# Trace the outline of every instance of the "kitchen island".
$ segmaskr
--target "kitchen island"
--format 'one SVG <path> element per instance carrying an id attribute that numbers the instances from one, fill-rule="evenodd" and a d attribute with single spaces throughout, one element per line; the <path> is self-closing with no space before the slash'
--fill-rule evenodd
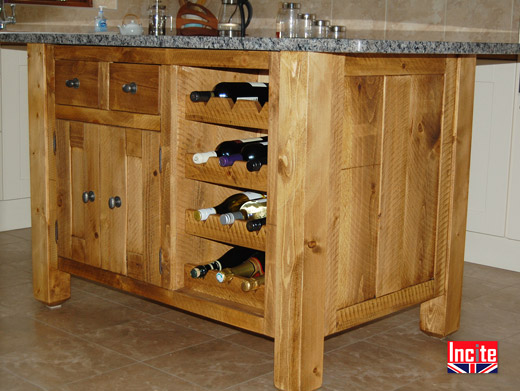
<path id="1" fill-rule="evenodd" d="M 2 42 L 28 42 L 29 66 L 30 134 L 34 294 L 37 299 L 52 307 L 70 298 L 70 273 L 223 322 L 275 338 L 275 385 L 282 390 L 311 390 L 321 387 L 324 337 L 422 302 L 420 329 L 441 338 L 459 327 L 468 185 L 475 62 L 475 54 L 512 54 L 520 52 L 517 44 L 481 44 L 471 43 L 249 38 L 222 39 L 202 37 L 123 37 L 118 35 L 1 33 Z M 188 276 L 191 265 L 211 262 L 234 244 L 266 251 L 266 284 L 254 292 L 241 292 L 239 277 L 224 285 L 216 282 L 213 275 L 199 281 Z M 241 220 L 224 229 L 215 217 L 203 222 L 194 221 L 192 210 L 217 204 L 228 195 L 244 190 L 266 192 L 269 198 L 267 225 L 258 232 L 248 232 Z M 213 159 L 202 165 L 192 164 L 192 153 L 211 150 L 221 141 L 259 136 L 270 136 L 268 164 L 252 174 L 241 163 L 222 169 Z M 263 107 L 254 102 L 233 102 L 219 98 L 195 104 L 187 98 L 192 90 L 209 90 L 219 81 L 269 81 L 270 99 Z M 125 92 L 122 87 L 135 83 L 136 93 Z"/>

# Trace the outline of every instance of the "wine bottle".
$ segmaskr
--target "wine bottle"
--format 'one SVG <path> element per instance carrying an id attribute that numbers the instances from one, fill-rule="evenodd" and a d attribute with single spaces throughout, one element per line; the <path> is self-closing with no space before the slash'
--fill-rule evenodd
<path id="1" fill-rule="evenodd" d="M 195 220 L 199 221 L 203 221 L 207 219 L 210 215 L 215 214 L 221 214 L 238 211 L 241 205 L 248 201 L 264 198 L 266 197 L 260 193 L 250 192 L 245 192 L 232 195 L 226 199 L 220 204 L 212 208 L 208 208 L 200 209 L 194 212 L 194 216 Z"/>
<path id="2" fill-rule="evenodd" d="M 230 98 L 235 102 L 238 100 L 243 100 L 258 101 L 263 106 L 268 100 L 269 95 L 268 90 L 268 83 L 250 82 L 223 82 L 216 84 L 212 91 L 194 91 L 189 95 L 192 102 L 207 102 L 211 97 Z"/>
<path id="3" fill-rule="evenodd" d="M 259 231 L 263 225 L 264 226 L 266 223 L 266 218 L 260 218 L 262 219 L 252 220 L 248 221 L 246 225 L 247 230 L 250 232 Z"/>
<path id="4" fill-rule="evenodd" d="M 240 207 L 238 211 L 221 214 L 220 218 L 220 222 L 224 225 L 228 225 L 233 224 L 235 220 L 241 220 L 258 219 L 266 217 L 267 213 L 267 199 L 257 199 L 259 200 L 250 201 L 246 202 Z"/>
<path id="5" fill-rule="evenodd" d="M 254 290 L 258 289 L 261 285 L 265 285 L 265 274 L 255 278 L 251 278 L 243 281 L 241 285 L 241 289 L 245 292 L 253 291 Z"/>
<path id="6" fill-rule="evenodd" d="M 202 164 L 207 162 L 210 157 L 217 157 L 228 156 L 240 153 L 245 144 L 263 142 L 267 142 L 268 136 L 253 138 L 239 140 L 233 140 L 225 141 L 219 144 L 215 149 L 215 151 L 203 152 L 194 154 L 192 159 L 195 164 Z"/>
<path id="7" fill-rule="evenodd" d="M 260 276 L 264 274 L 265 260 L 265 252 L 257 252 L 248 259 L 241 264 L 237 266 L 230 268 L 226 268 L 218 272 L 216 276 L 217 280 L 221 283 L 232 280 L 234 276 L 240 276 L 248 278 Z"/>
<path id="8" fill-rule="evenodd" d="M 267 140 L 253 144 L 245 145 L 241 148 L 240 154 L 234 154 L 227 156 L 222 156 L 219 160 L 219 164 L 224 167 L 227 166 L 231 166 L 235 161 L 240 160 L 248 162 L 252 160 L 266 161 L 262 164 L 267 164 L 268 142 Z M 252 171 L 257 171 L 261 168 L 261 164 L 258 170 L 249 170 Z"/>
<path id="9" fill-rule="evenodd" d="M 191 278 L 202 278 L 211 270 L 215 270 L 219 271 L 225 268 L 229 268 L 237 266 L 246 260 L 251 256 L 257 251 L 252 249 L 241 247 L 234 247 L 228 251 L 216 260 L 210 263 L 203 265 L 199 265 L 193 268 L 190 272 Z"/>
<path id="10" fill-rule="evenodd" d="M 246 165 L 247 170 L 251 172 L 258 171 L 259 171 L 262 166 L 266 164 L 267 164 L 267 156 L 265 156 L 257 159 L 249 160 Z"/>

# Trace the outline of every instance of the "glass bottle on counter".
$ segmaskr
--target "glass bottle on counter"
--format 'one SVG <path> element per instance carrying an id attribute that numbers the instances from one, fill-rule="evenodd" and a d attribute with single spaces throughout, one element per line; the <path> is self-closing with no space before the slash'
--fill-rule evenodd
<path id="1" fill-rule="evenodd" d="M 313 37 L 316 38 L 328 38 L 330 27 L 330 21 L 328 20 L 315 20 L 313 24 Z"/>
<path id="2" fill-rule="evenodd" d="M 298 14 L 298 37 L 303 38 L 311 38 L 313 35 L 313 23 L 316 18 L 316 14 L 303 13 L 302 14 Z"/>
<path id="3" fill-rule="evenodd" d="M 298 13 L 301 7 L 300 3 L 283 2 L 279 11 L 279 15 L 277 17 L 277 38 L 294 38 L 298 36 Z"/>
<path id="4" fill-rule="evenodd" d="M 346 39 L 346 31 L 347 31 L 345 26 L 335 25 L 334 26 L 330 26 L 329 33 L 329 38 L 334 39 Z"/>

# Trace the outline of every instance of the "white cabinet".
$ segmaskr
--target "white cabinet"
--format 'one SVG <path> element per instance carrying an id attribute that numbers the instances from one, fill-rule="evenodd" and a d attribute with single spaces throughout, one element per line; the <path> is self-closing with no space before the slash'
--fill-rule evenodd
<path id="1" fill-rule="evenodd" d="M 1 115 L 0 160 L 0 231 L 30 227 L 30 187 L 28 125 L 27 72 L 27 55 L 25 47 L 11 46 L 3 46 L 0 50 L 1 84 Z"/>
<path id="2" fill-rule="evenodd" d="M 516 62 L 507 62 L 480 60 L 477 64 L 471 162 L 466 249 L 466 261 L 513 270 L 520 271 L 520 110 L 519 83 L 518 73 L 520 68 Z"/>

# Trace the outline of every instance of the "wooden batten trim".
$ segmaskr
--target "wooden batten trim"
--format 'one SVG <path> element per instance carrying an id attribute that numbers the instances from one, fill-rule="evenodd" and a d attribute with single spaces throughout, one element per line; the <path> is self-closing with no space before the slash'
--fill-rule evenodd
<path id="1" fill-rule="evenodd" d="M 63 105 L 56 105 L 56 118 L 65 120 L 91 123 L 110 126 L 121 126 L 123 123 L 125 128 L 132 128 L 144 130 L 161 131 L 161 119 L 159 115 L 137 114 L 126 112 L 109 111 L 89 108 Z"/>
<path id="2" fill-rule="evenodd" d="M 246 305 L 235 303 L 205 294 L 184 289 L 173 291 L 122 275 L 60 257 L 58 261 L 58 267 L 60 271 L 68 273 L 94 281 L 162 303 L 221 322 L 258 333 L 263 334 L 264 330 L 263 312 L 255 308 Z"/>
<path id="3" fill-rule="evenodd" d="M 184 268 L 185 282 L 185 289 L 192 291 L 198 292 L 223 299 L 229 301 L 249 306 L 258 309 L 258 314 L 263 314 L 264 308 L 264 293 L 265 287 L 261 286 L 256 290 L 248 292 L 242 291 L 241 286 L 242 282 L 247 279 L 236 275 L 230 282 L 220 283 L 216 280 L 217 271 L 212 270 L 203 278 L 195 279 L 190 277 L 190 270 L 197 265 L 191 264 L 186 264 Z"/>
<path id="4" fill-rule="evenodd" d="M 185 174 L 186 178 L 207 182 L 266 192 L 267 190 L 267 167 L 262 167 L 259 171 L 253 172 L 249 172 L 246 167 L 246 162 L 240 161 L 235 162 L 231 167 L 220 167 L 218 158 L 211 158 L 204 164 L 197 164 L 193 163 L 193 154 L 187 154 L 186 159 Z"/>
<path id="5" fill-rule="evenodd" d="M 434 279 L 426 282 L 383 296 L 354 305 L 337 311 L 336 332 L 342 331 L 384 316 L 410 306 L 424 302 L 434 297 Z"/>
<path id="6" fill-rule="evenodd" d="M 269 64 L 270 52 L 262 51 L 244 51 L 184 49 L 150 48 L 120 47 L 110 47 L 88 46 L 79 47 L 63 46 L 55 46 L 55 59 L 135 63 L 189 66 L 220 68 L 253 69 L 268 70 Z"/>
<path id="7" fill-rule="evenodd" d="M 446 56 L 438 56 L 432 55 L 428 56 L 422 55 L 392 55 L 386 54 L 382 55 L 372 54 L 360 54 L 356 55 L 347 55 L 345 62 L 345 76 L 389 76 L 404 75 L 425 74 L 432 75 L 436 74 L 441 75 L 445 74 L 446 62 Z"/>
<path id="8" fill-rule="evenodd" d="M 213 98 L 206 102 L 192 102 L 188 96 L 186 99 L 186 119 L 191 120 L 229 126 L 243 127 L 268 130 L 269 126 L 269 101 L 262 106 L 257 102 L 244 100 L 233 103 L 232 99 L 228 98 Z"/>
<path id="9" fill-rule="evenodd" d="M 194 217 L 194 210 L 187 209 L 186 213 L 185 222 L 185 227 L 186 233 L 205 238 L 254 249 L 261 251 L 265 251 L 266 235 L 266 230 L 267 226 L 262 227 L 260 231 L 252 232 L 247 231 L 246 225 L 246 221 L 242 220 L 237 220 L 231 225 L 222 225 L 219 219 L 221 215 L 211 215 L 206 221 L 196 221 Z"/>

